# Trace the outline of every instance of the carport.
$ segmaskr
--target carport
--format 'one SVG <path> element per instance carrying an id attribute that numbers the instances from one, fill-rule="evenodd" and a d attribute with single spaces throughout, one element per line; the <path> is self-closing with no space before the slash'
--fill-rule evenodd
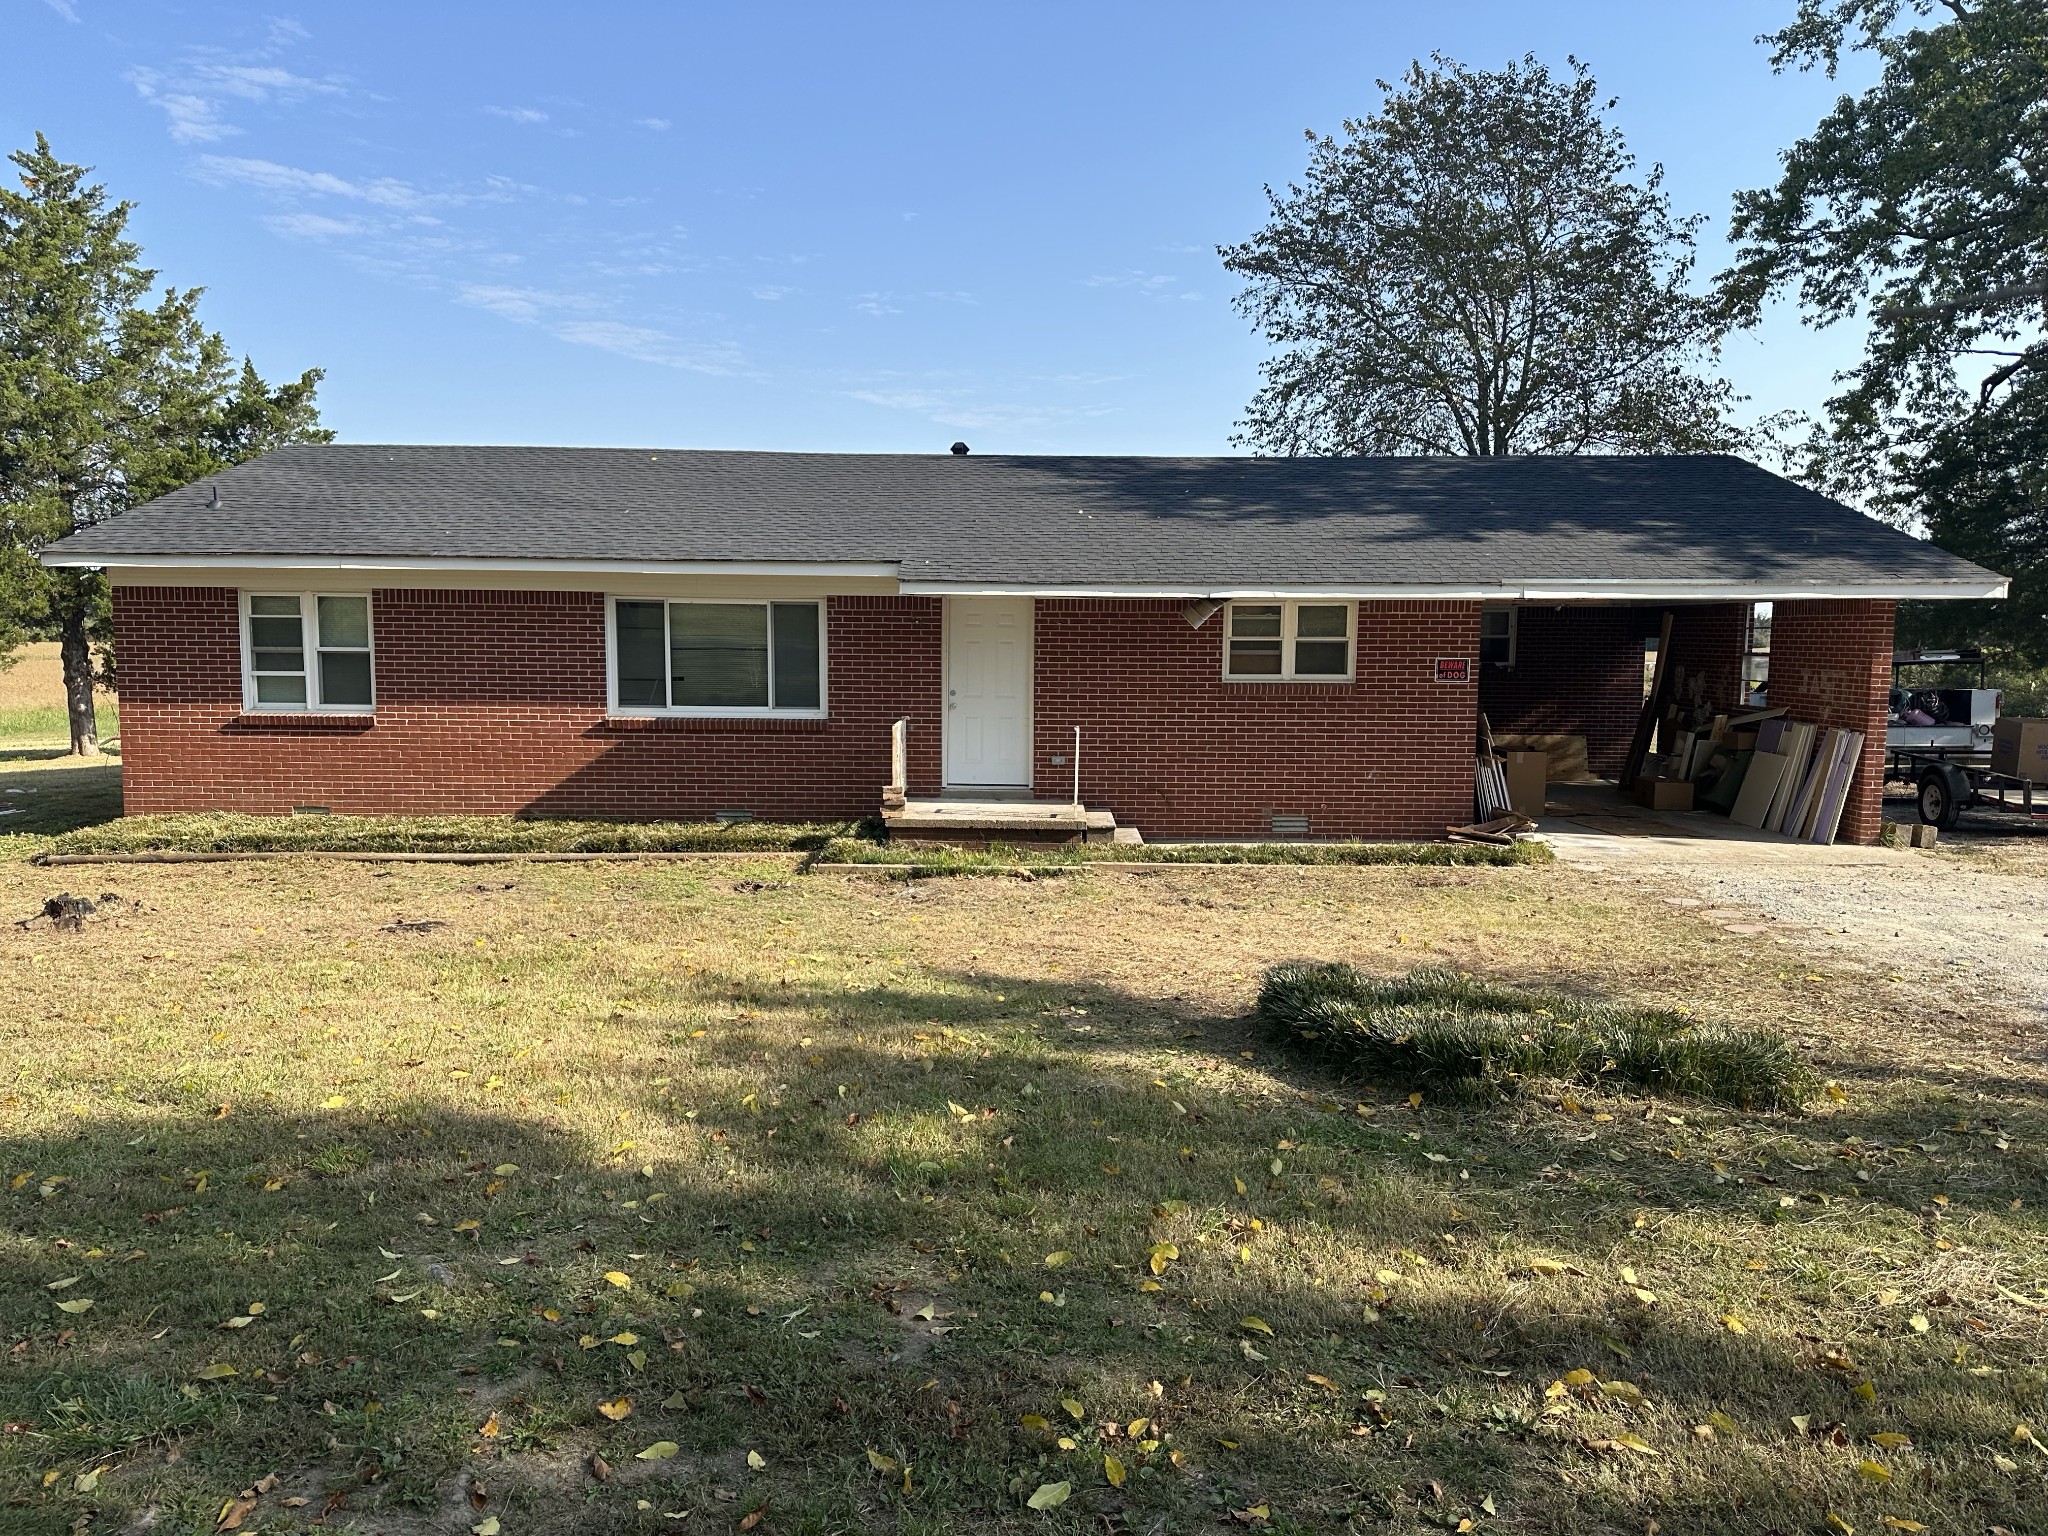
<path id="1" fill-rule="evenodd" d="M 1670 622 L 1667 697 L 1693 711 L 1741 713 L 1759 687 L 1769 708 L 1784 710 L 1787 718 L 1862 735 L 1837 838 L 1843 842 L 1872 843 L 1881 828 L 1885 736 L 1896 597 L 1819 596 L 1760 585 L 1724 600 L 1528 602 L 1485 610 L 1477 700 L 1496 738 L 1509 745 L 1534 738 L 1583 737 L 1589 774 L 1604 781 L 1620 779 L 1644 714 L 1648 679 L 1667 616 Z M 1762 603 L 1770 604 L 1767 649 L 1755 616 Z M 1666 740 L 1651 742 L 1651 751 L 1670 749 Z"/>

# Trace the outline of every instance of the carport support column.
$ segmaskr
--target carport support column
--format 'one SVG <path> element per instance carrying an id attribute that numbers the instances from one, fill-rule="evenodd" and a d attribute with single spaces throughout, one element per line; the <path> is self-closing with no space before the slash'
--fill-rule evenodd
<path id="1" fill-rule="evenodd" d="M 1770 706 L 1786 708 L 1789 718 L 1862 732 L 1865 740 L 1838 834 L 1838 841 L 1868 844 L 1876 842 L 1881 828 L 1885 744 L 1896 604 L 1889 600 L 1811 600 L 1778 602 L 1773 605 L 1768 695 Z"/>

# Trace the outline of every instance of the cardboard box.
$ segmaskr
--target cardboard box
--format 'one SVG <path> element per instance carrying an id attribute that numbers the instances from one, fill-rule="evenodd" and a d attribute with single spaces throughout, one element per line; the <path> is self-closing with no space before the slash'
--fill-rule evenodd
<path id="1" fill-rule="evenodd" d="M 1540 819 L 1544 813 L 1546 786 L 1548 781 L 1549 755 L 1543 751 L 1514 750 L 1502 753 L 1510 803 L 1513 810 L 1532 819 Z"/>
<path id="2" fill-rule="evenodd" d="M 1994 725 L 1991 765 L 1993 771 L 2027 778 L 2039 783 L 2048 783 L 2048 718 L 2002 717 Z"/>
<path id="3" fill-rule="evenodd" d="M 1666 811 L 1690 811 L 1693 807 L 1694 785 L 1688 780 L 1644 777 L 1637 780 L 1634 789 L 1635 799 L 1641 804 L 1653 810 Z"/>

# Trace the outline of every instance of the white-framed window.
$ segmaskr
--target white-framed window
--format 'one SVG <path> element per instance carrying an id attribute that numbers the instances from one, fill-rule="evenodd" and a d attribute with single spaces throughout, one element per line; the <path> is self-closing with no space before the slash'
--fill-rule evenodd
<path id="1" fill-rule="evenodd" d="M 730 717 L 768 716 L 822 718 L 826 713 L 825 605 L 820 600 L 672 600 L 614 597 L 608 602 L 608 706 L 616 714 Z"/>
<path id="2" fill-rule="evenodd" d="M 241 604 L 245 710 L 265 712 L 372 713 L 375 707 L 371 598 L 366 594 L 243 592 Z"/>
<path id="3" fill-rule="evenodd" d="M 1511 668 L 1515 665 L 1518 630 L 1518 609 L 1506 606 L 1489 606 L 1481 608 L 1479 658 L 1483 665 Z"/>
<path id="4" fill-rule="evenodd" d="M 1349 682 L 1354 673 L 1355 603 L 1311 600 L 1230 602 L 1226 611 L 1225 676 L 1228 681 Z"/>

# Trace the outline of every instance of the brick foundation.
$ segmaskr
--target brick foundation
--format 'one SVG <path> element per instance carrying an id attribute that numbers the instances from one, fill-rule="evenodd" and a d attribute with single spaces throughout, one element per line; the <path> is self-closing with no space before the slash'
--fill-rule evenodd
<path id="1" fill-rule="evenodd" d="M 1896 604 L 1887 600 L 1813 600 L 1777 602 L 1773 609 L 1768 699 L 1771 706 L 1786 708 L 1789 718 L 1863 732 L 1865 739 L 1838 834 L 1839 842 L 1875 843 L 1881 829 L 1884 758 Z"/>

